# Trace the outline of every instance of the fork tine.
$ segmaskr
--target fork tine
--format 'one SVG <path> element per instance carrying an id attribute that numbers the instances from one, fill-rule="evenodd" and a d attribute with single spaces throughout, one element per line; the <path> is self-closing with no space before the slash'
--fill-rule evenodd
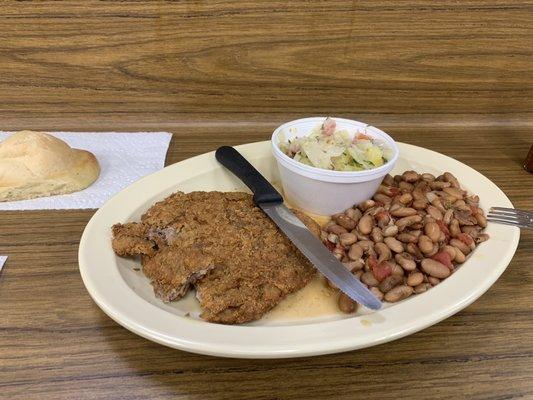
<path id="1" fill-rule="evenodd" d="M 529 216 L 520 214 L 504 213 L 496 212 L 492 211 L 486 216 L 488 217 L 492 217 L 508 219 L 514 219 L 519 220 L 530 223 L 533 222 L 533 218 Z"/>
<path id="2" fill-rule="evenodd" d="M 487 218 L 502 220 L 510 222 L 522 223 L 527 224 L 531 222 L 528 218 L 521 217 L 510 215 L 489 214 L 488 216 L 487 214 Z"/>
<path id="3" fill-rule="evenodd" d="M 533 217 L 533 212 L 530 212 L 522 210 L 509 208 L 501 207 L 490 207 L 489 212 L 496 212 L 512 214 L 528 216 L 529 218 Z"/>
<path id="4" fill-rule="evenodd" d="M 505 225 L 515 226 L 520 228 L 529 229 L 533 229 L 533 224 L 526 223 L 526 224 L 508 220 L 503 219 L 499 219 L 492 217 L 487 217 L 488 222 L 492 222 Z"/>

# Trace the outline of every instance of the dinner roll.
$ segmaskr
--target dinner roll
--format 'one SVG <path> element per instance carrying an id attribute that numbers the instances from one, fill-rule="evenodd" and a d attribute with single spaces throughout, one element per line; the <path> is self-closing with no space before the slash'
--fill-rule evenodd
<path id="1" fill-rule="evenodd" d="M 60 139 L 43 132 L 22 131 L 12 135 L 7 139 L 0 143 L 0 201 L 11 201 L 76 192 L 90 186 L 99 176 L 100 168 L 97 160 L 93 154 L 84 150 L 74 149 Z"/>

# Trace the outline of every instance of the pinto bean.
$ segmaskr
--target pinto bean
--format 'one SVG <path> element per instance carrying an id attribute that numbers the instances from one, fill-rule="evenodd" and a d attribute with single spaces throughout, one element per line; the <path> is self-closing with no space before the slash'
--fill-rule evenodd
<path id="1" fill-rule="evenodd" d="M 405 253 L 400 253 L 395 255 L 395 260 L 404 270 L 408 271 L 412 271 L 416 269 L 416 264 L 414 260 L 412 255 L 404 252 Z"/>
<path id="2" fill-rule="evenodd" d="M 395 186 L 396 184 L 393 177 L 389 174 L 387 174 L 384 178 L 382 182 L 383 183 L 386 185 L 391 186 Z"/>
<path id="3" fill-rule="evenodd" d="M 485 228 L 487 225 L 487 220 L 485 216 L 480 213 L 478 213 L 474 215 L 474 216 L 479 226 L 480 226 L 483 228 Z"/>
<path id="4" fill-rule="evenodd" d="M 391 263 L 391 275 L 392 275 L 403 278 L 404 274 L 405 274 L 403 268 L 399 265 L 395 263 Z"/>
<path id="5" fill-rule="evenodd" d="M 356 223 L 357 223 L 362 216 L 362 211 L 357 208 L 348 208 L 350 209 L 346 210 L 345 214 L 350 218 Z"/>
<path id="6" fill-rule="evenodd" d="M 475 239 L 480 235 L 481 231 L 482 228 L 479 226 L 468 226 L 466 225 L 461 227 L 461 231 L 469 235 L 474 239 Z"/>
<path id="7" fill-rule="evenodd" d="M 449 225 L 450 224 L 452 219 L 453 219 L 454 214 L 453 213 L 453 209 L 448 209 L 445 213 L 443 217 L 443 222 L 447 225 Z"/>
<path id="8" fill-rule="evenodd" d="M 424 258 L 424 257 L 422 253 L 416 244 L 412 243 L 408 243 L 406 246 L 406 251 L 413 256 L 416 260 L 420 260 Z"/>
<path id="9" fill-rule="evenodd" d="M 449 244 L 458 249 L 464 254 L 467 255 L 471 252 L 471 248 L 468 245 L 457 239 L 453 238 L 454 239 L 451 239 Z"/>
<path id="10" fill-rule="evenodd" d="M 456 187 L 444 187 L 443 190 L 443 192 L 456 199 L 462 201 L 464 193 L 463 192 L 463 191 Z"/>
<path id="11" fill-rule="evenodd" d="M 416 230 L 410 230 L 408 233 L 415 236 L 418 239 L 422 233 L 422 230 L 418 229 Z"/>
<path id="12" fill-rule="evenodd" d="M 372 287 L 369 289 L 371 293 L 373 293 L 376 298 L 381 301 L 383 299 L 384 295 L 377 287 Z"/>
<path id="13" fill-rule="evenodd" d="M 414 292 L 417 294 L 420 294 L 425 292 L 431 288 L 431 284 L 427 283 L 422 283 L 420 284 L 414 288 Z"/>
<path id="14" fill-rule="evenodd" d="M 348 232 L 346 233 L 342 233 L 339 237 L 339 241 L 341 245 L 345 246 L 349 246 L 351 245 L 357 241 L 357 237 L 354 233 Z"/>
<path id="15" fill-rule="evenodd" d="M 378 287 L 381 292 L 386 293 L 389 291 L 397 285 L 402 281 L 402 278 L 398 277 L 399 276 L 390 275 L 381 281 Z"/>
<path id="16" fill-rule="evenodd" d="M 396 302 L 404 299 L 410 296 L 413 292 L 413 288 L 409 286 L 405 285 L 400 285 L 402 286 L 397 286 L 385 294 L 384 299 L 389 302 Z"/>
<path id="17" fill-rule="evenodd" d="M 415 189 L 411 192 L 411 193 L 415 201 L 416 200 L 422 200 L 427 202 L 426 192 L 423 190 L 419 188 Z"/>
<path id="18" fill-rule="evenodd" d="M 441 220 L 443 219 L 443 215 L 441 211 L 439 209 L 432 205 L 428 205 L 426 209 L 427 213 L 436 220 Z"/>
<path id="19" fill-rule="evenodd" d="M 423 283 L 424 277 L 424 275 L 420 272 L 417 271 L 410 273 L 407 279 L 406 283 L 410 286 L 415 287 Z"/>
<path id="20" fill-rule="evenodd" d="M 441 231 L 439 226 L 437 223 L 433 222 L 429 222 L 425 224 L 424 228 L 424 232 L 426 236 L 430 238 L 433 242 L 437 242 L 439 239 Z"/>
<path id="21" fill-rule="evenodd" d="M 335 219 L 338 225 L 344 228 L 349 231 L 353 230 L 356 226 L 357 225 L 355 221 L 344 214 L 340 214 L 342 215 L 338 215 Z"/>
<path id="22" fill-rule="evenodd" d="M 415 235 L 411 233 L 401 233 L 396 236 L 396 238 L 400 241 L 404 243 L 415 243 L 418 241 L 418 237 Z"/>
<path id="23" fill-rule="evenodd" d="M 369 209 L 375 206 L 375 204 L 376 204 L 374 200 L 366 200 L 359 204 L 358 207 L 360 210 L 364 212 Z"/>
<path id="24" fill-rule="evenodd" d="M 343 233 L 347 233 L 348 231 L 343 227 L 339 225 L 335 224 L 328 226 L 327 231 L 328 232 L 333 233 L 337 235 L 339 235 Z"/>
<path id="25" fill-rule="evenodd" d="M 380 228 L 379 227 L 375 227 L 372 229 L 371 236 L 371 237 L 374 242 L 375 243 L 382 242 L 383 240 L 383 234 Z"/>
<path id="26" fill-rule="evenodd" d="M 465 254 L 458 248 L 453 246 L 450 247 L 453 247 L 455 250 L 455 255 L 454 260 L 455 262 L 460 264 L 465 262 L 466 258 Z"/>
<path id="27" fill-rule="evenodd" d="M 484 234 L 479 234 L 475 239 L 475 243 L 478 244 L 484 242 L 489 239 L 489 236 L 490 235 L 482 233 Z"/>
<path id="28" fill-rule="evenodd" d="M 384 194 L 380 193 L 376 193 L 373 197 L 374 200 L 383 204 L 387 204 L 392 202 L 392 198 Z"/>
<path id="29" fill-rule="evenodd" d="M 356 312 L 358 307 L 358 303 L 357 303 L 343 293 L 340 293 L 338 299 L 338 306 L 341 311 L 345 313 L 350 314 Z"/>
<path id="30" fill-rule="evenodd" d="M 478 206 L 479 202 L 479 197 L 476 195 L 470 195 L 472 196 L 467 196 L 465 199 L 468 204 L 471 205 Z"/>
<path id="31" fill-rule="evenodd" d="M 446 212 L 446 208 L 440 198 L 437 197 L 431 201 L 431 204 L 440 211 L 442 212 L 440 213 L 444 213 Z"/>
<path id="32" fill-rule="evenodd" d="M 412 184 L 404 181 L 401 181 L 398 185 L 398 187 L 402 193 L 409 193 L 413 191 L 414 187 Z"/>
<path id="33" fill-rule="evenodd" d="M 430 173 L 424 173 L 421 175 L 421 179 L 427 182 L 431 182 L 435 180 L 436 179 L 434 175 Z"/>
<path id="34" fill-rule="evenodd" d="M 449 254 L 451 260 L 455 260 L 456 250 L 453 246 L 448 245 L 446 245 L 441 249 L 444 251 Z"/>
<path id="35" fill-rule="evenodd" d="M 438 189 L 441 190 L 444 188 L 450 187 L 452 183 L 440 181 L 433 181 L 429 183 L 430 188 L 434 190 Z"/>
<path id="36" fill-rule="evenodd" d="M 421 263 L 421 267 L 424 272 L 428 274 L 432 277 L 439 278 L 439 279 L 446 278 L 452 273 L 449 268 L 443 264 L 435 260 L 428 258 L 424 258 Z"/>
<path id="37" fill-rule="evenodd" d="M 457 200 L 453 203 L 453 205 L 455 208 L 459 208 L 460 207 L 464 209 L 464 208 L 466 205 L 465 201 L 461 199 Z"/>
<path id="38" fill-rule="evenodd" d="M 400 204 L 406 205 L 410 204 L 413 200 L 413 198 L 411 194 L 409 193 L 404 193 L 398 197 L 398 200 Z"/>
<path id="39" fill-rule="evenodd" d="M 372 273 L 373 272 L 367 271 L 361 275 L 361 281 L 367 285 L 373 287 L 374 287 L 378 286 L 380 282 L 376 279 Z"/>
<path id="40" fill-rule="evenodd" d="M 405 171 L 402 175 L 402 177 L 405 182 L 412 183 L 418 181 L 420 176 L 419 175 L 416 171 L 409 170 L 411 171 Z"/>
<path id="41" fill-rule="evenodd" d="M 356 229 L 355 229 L 350 233 L 354 233 L 357 237 L 357 240 L 360 241 L 365 241 L 369 240 L 369 239 L 368 235 L 364 235 L 361 233 Z"/>
<path id="42" fill-rule="evenodd" d="M 350 259 L 355 261 L 359 259 L 363 256 L 363 249 L 361 245 L 357 243 L 351 245 L 349 250 L 347 254 Z"/>
<path id="43" fill-rule="evenodd" d="M 380 206 L 376 206 L 367 210 L 365 213 L 373 217 L 377 215 L 385 212 L 385 211 L 384 207 Z"/>
<path id="44" fill-rule="evenodd" d="M 382 261 L 386 261 L 391 259 L 392 255 L 390 248 L 384 243 L 383 242 L 379 242 L 374 245 L 374 248 L 378 256 L 378 264 L 382 262 Z"/>
<path id="45" fill-rule="evenodd" d="M 418 210 L 420 210 L 425 209 L 428 203 L 426 199 L 417 199 L 412 202 L 412 207 Z"/>
<path id="46" fill-rule="evenodd" d="M 384 240 L 385 244 L 393 251 L 397 253 L 400 253 L 404 251 L 402 243 L 396 239 L 392 237 L 385 237 Z"/>
<path id="47" fill-rule="evenodd" d="M 450 183 L 452 187 L 456 188 L 460 188 L 460 185 L 457 179 L 454 175 L 449 172 L 445 172 L 443 175 L 443 178 L 445 181 Z"/>
<path id="48" fill-rule="evenodd" d="M 391 208 L 390 214 L 395 217 L 405 217 L 415 215 L 418 213 L 416 209 L 408 207 L 399 207 L 399 208 L 392 210 Z"/>
<path id="49" fill-rule="evenodd" d="M 462 233 L 460 227 L 459 223 L 457 219 L 452 219 L 449 226 L 449 230 L 452 237 L 456 237 L 460 234 Z"/>
<path id="50" fill-rule="evenodd" d="M 377 193 L 379 193 L 387 196 L 391 198 L 395 196 L 398 193 L 398 189 L 395 187 L 388 186 L 381 184 L 378 188 Z"/>
<path id="51" fill-rule="evenodd" d="M 390 225 L 382 229 L 383 236 L 387 237 L 391 236 L 395 236 L 398 232 L 398 227 L 395 225 Z"/>
<path id="52" fill-rule="evenodd" d="M 374 244 L 372 241 L 368 240 L 362 240 L 357 243 L 361 248 L 362 248 L 365 253 L 370 254 L 373 249 L 374 245 Z"/>
<path id="53" fill-rule="evenodd" d="M 429 276 L 428 278 L 428 282 L 433 286 L 435 286 L 440 283 L 440 279 L 439 279 L 435 277 Z"/>
<path id="54" fill-rule="evenodd" d="M 389 212 L 385 211 L 383 211 L 381 212 L 376 214 L 375 217 L 376 222 L 377 220 L 377 225 L 381 228 L 383 229 L 385 227 L 390 223 L 391 218 Z"/>
<path id="55" fill-rule="evenodd" d="M 396 221 L 396 223 L 395 223 L 398 227 L 400 231 L 411 225 L 422 221 L 422 217 L 419 215 L 412 215 L 410 216 L 404 217 Z"/>
<path id="56" fill-rule="evenodd" d="M 374 223 L 373 218 L 369 215 L 365 215 L 359 220 L 358 225 L 358 229 L 361 233 L 365 235 L 369 234 L 372 230 Z"/>
<path id="57" fill-rule="evenodd" d="M 434 244 L 432 240 L 429 237 L 425 235 L 421 235 L 418 239 L 418 247 L 424 254 L 428 254 L 432 252 L 434 248 Z"/>

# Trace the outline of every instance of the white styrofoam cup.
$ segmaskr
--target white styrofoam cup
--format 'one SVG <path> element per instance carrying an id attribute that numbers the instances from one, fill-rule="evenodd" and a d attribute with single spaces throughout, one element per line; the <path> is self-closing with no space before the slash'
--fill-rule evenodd
<path id="1" fill-rule="evenodd" d="M 280 140 L 279 135 L 283 132 L 286 140 L 309 135 L 313 129 L 323 123 L 326 117 L 310 117 L 287 122 L 276 129 L 273 133 L 271 142 L 273 153 L 277 161 L 285 198 L 292 205 L 304 211 L 320 215 L 330 215 L 341 212 L 350 207 L 372 197 L 375 193 L 383 179 L 392 169 L 399 155 L 399 151 L 393 139 L 384 132 L 370 125 L 357 121 L 339 118 L 335 118 L 337 129 L 345 129 L 351 134 L 363 133 L 367 135 L 381 140 L 393 150 L 393 155 L 389 161 L 380 167 L 369 170 L 359 171 L 334 171 L 309 166 L 294 160 L 282 152 L 279 147 Z"/>

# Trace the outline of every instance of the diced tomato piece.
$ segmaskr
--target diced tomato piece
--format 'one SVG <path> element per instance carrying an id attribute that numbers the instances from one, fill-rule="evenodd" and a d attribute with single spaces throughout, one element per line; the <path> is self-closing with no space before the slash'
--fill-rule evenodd
<path id="1" fill-rule="evenodd" d="M 389 191 L 392 197 L 394 197 L 400 194 L 400 189 L 398 187 L 390 186 L 389 189 Z"/>
<path id="2" fill-rule="evenodd" d="M 436 220 L 436 222 L 439 226 L 440 230 L 445 234 L 447 240 L 449 240 L 449 239 L 451 235 L 449 230 L 446 224 L 441 220 Z"/>
<path id="3" fill-rule="evenodd" d="M 362 140 L 370 140 L 374 139 L 372 137 L 362 133 L 359 133 L 356 138 Z"/>
<path id="4" fill-rule="evenodd" d="M 382 211 L 378 213 L 375 216 L 376 221 L 385 221 L 388 223 L 390 220 L 390 214 L 386 211 Z"/>
<path id="5" fill-rule="evenodd" d="M 329 136 L 333 135 L 334 132 L 336 127 L 336 121 L 328 117 L 324 122 L 322 126 L 323 133 L 327 136 Z"/>
<path id="6" fill-rule="evenodd" d="M 470 246 L 475 243 L 474 242 L 473 238 L 469 235 L 465 233 L 461 233 L 457 235 L 457 239 L 469 246 Z"/>
<path id="7" fill-rule="evenodd" d="M 375 268 L 378 264 L 377 263 L 377 259 L 375 255 L 372 255 L 367 258 L 368 264 L 371 269 Z"/>
<path id="8" fill-rule="evenodd" d="M 453 265 L 451 261 L 451 257 L 450 254 L 445 251 L 440 251 L 431 257 L 431 258 L 439 262 L 444 265 L 445 265 L 451 270 L 453 270 Z"/>
<path id="9" fill-rule="evenodd" d="M 386 261 L 379 264 L 372 268 L 372 273 L 375 278 L 380 282 L 387 277 L 391 275 L 392 271 L 391 265 L 387 262 Z"/>
<path id="10" fill-rule="evenodd" d="M 328 240 L 326 240 L 325 242 L 324 240 L 324 245 L 329 249 L 327 250 L 333 251 L 335 249 L 336 245 Z"/>

